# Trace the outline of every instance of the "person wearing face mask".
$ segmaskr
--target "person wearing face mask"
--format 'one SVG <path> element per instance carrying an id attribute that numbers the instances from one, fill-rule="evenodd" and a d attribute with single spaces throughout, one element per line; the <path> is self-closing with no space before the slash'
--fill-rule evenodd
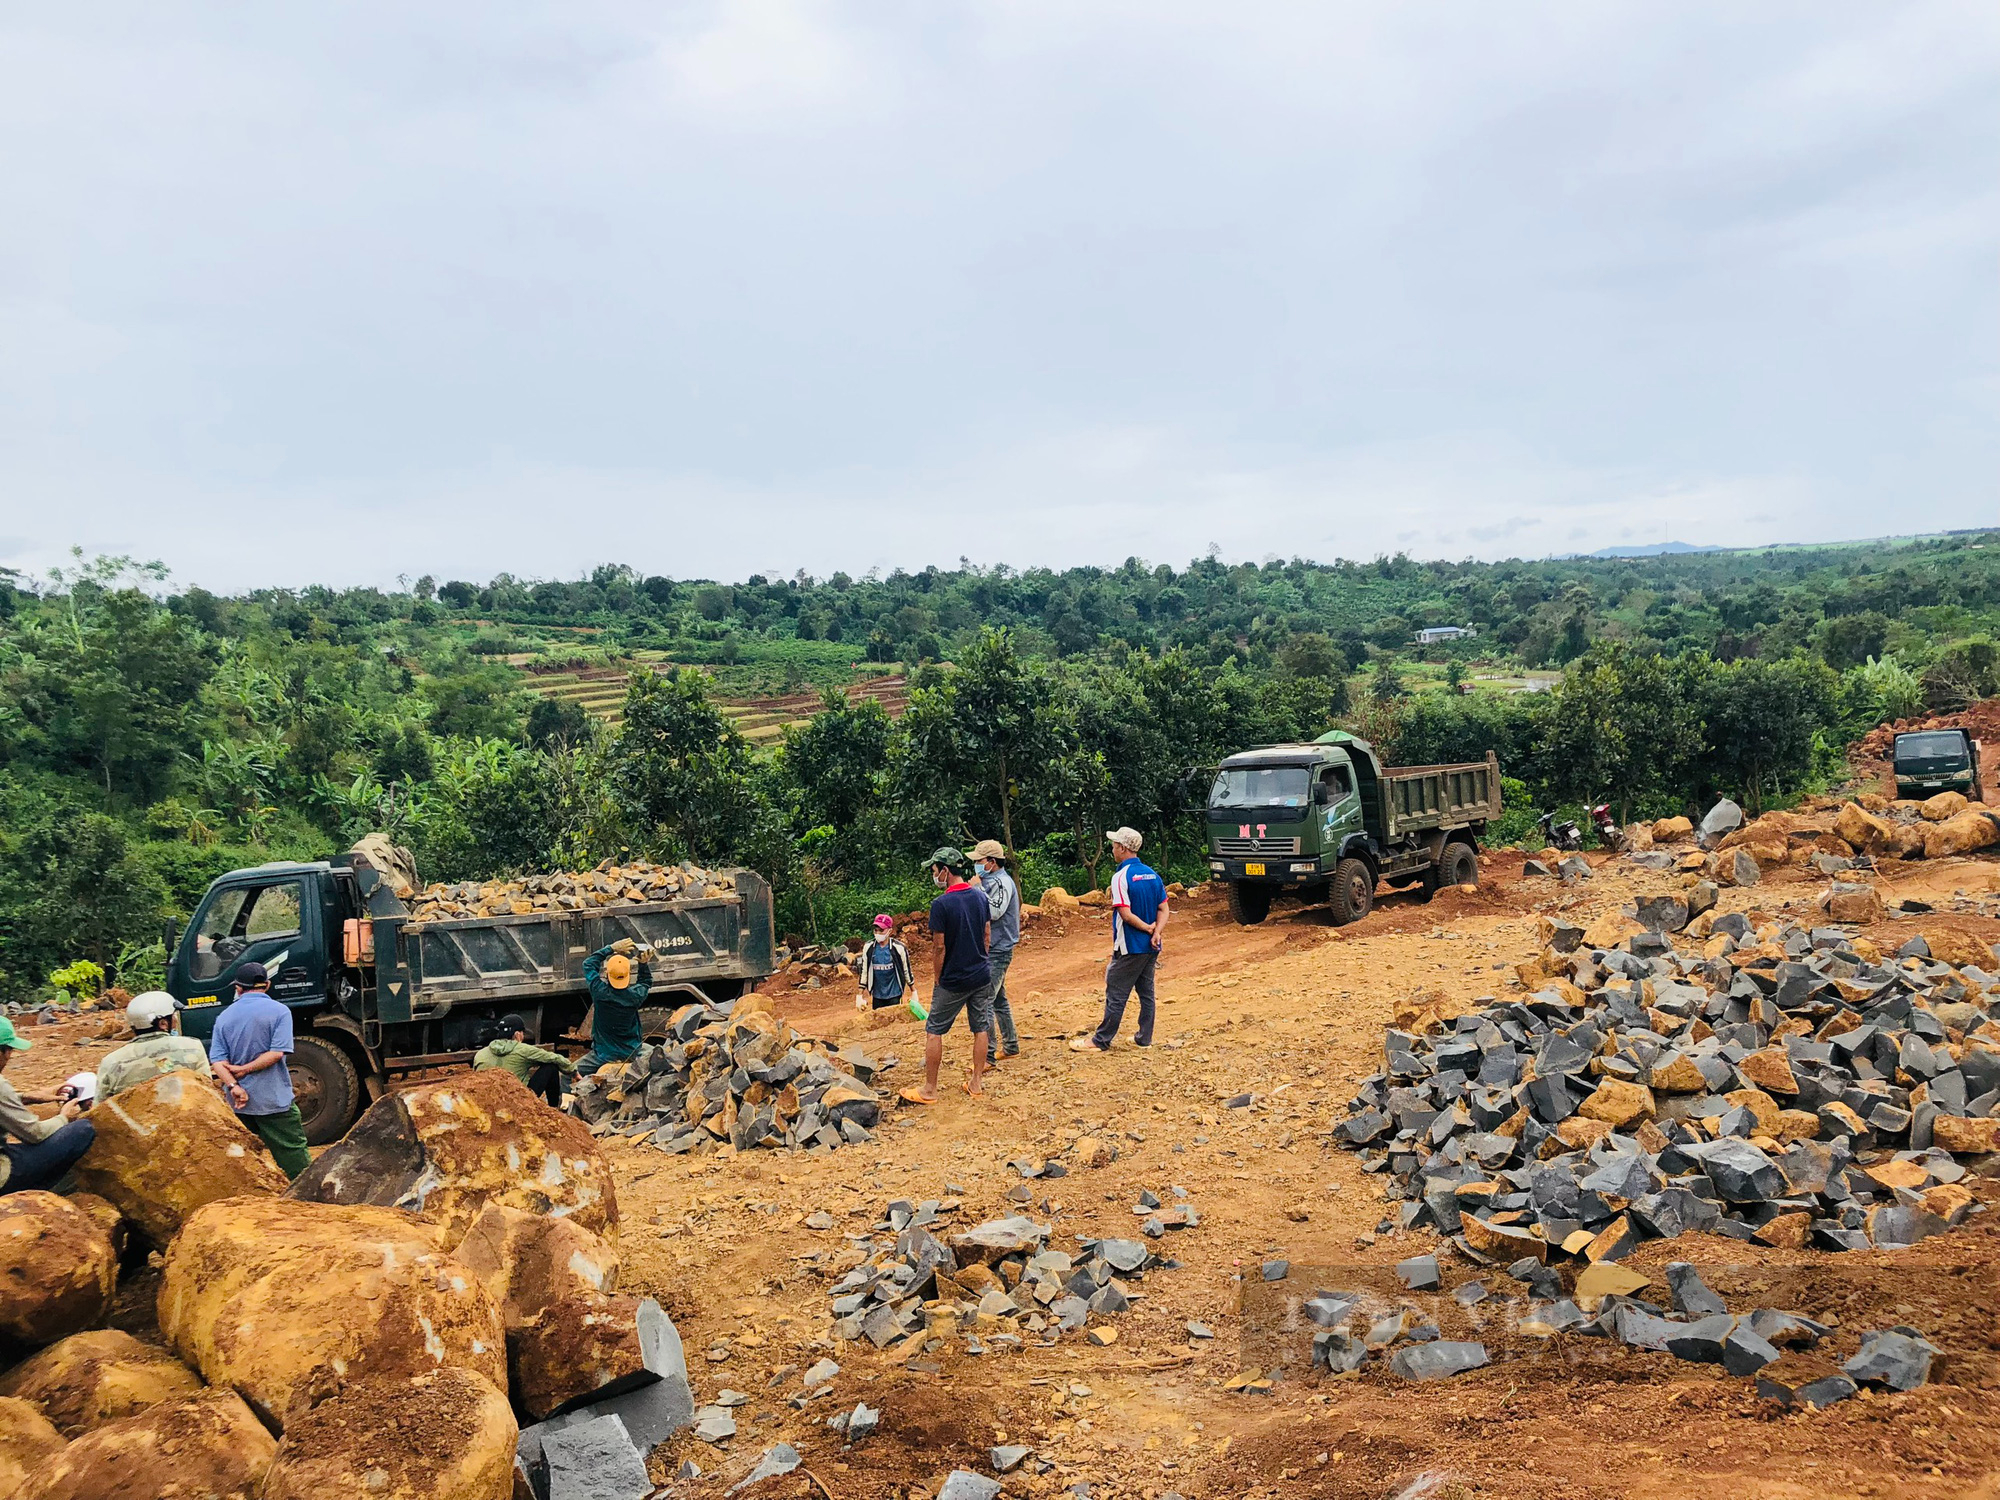
<path id="1" fill-rule="evenodd" d="M 942 892 L 931 904 L 928 929 L 940 937 L 935 959 L 931 1000 L 926 1026 L 925 1080 L 901 1092 L 903 1101 L 915 1104 L 934 1104 L 945 1039 L 962 1010 L 973 1033 L 972 1069 L 965 1091 L 974 1098 L 981 1097 L 991 1026 L 988 1003 L 991 981 L 986 945 L 990 913 L 985 891 L 974 882 L 972 862 L 956 847 L 944 846 L 936 850 L 926 864 L 932 879 Z"/>
<path id="2" fill-rule="evenodd" d="M 987 1061 L 991 1067 L 999 1056 L 1018 1057 L 1020 1047 L 1004 982 L 1021 934 L 1021 904 L 1018 886 L 1006 868 L 1006 850 L 998 841 L 987 838 L 974 846 L 972 853 L 989 906 L 988 962 L 992 977 L 989 1004 L 993 1027 L 989 1032 Z"/>

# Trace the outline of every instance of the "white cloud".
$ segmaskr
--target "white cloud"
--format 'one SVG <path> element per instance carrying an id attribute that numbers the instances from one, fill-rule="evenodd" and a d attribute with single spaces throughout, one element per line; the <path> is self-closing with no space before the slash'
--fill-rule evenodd
<path id="1" fill-rule="evenodd" d="M 2000 383 L 1993 348 L 2000 11 L 1969 3 L 1620 7 L 1278 3 L 1229 9 L 1182 0 L 972 0 L 960 6 L 709 0 L 664 9 L 632 0 L 231 12 L 81 3 L 0 24 L 0 563 L 61 556 L 72 540 L 164 556 L 189 577 L 390 578 L 399 572 L 572 572 L 613 554 L 677 575 L 983 561 L 1182 560 L 1218 539 L 1231 556 L 1564 551 L 1622 541 L 1760 541 L 1908 529 L 1890 508 L 1953 526 L 1988 520 Z"/>

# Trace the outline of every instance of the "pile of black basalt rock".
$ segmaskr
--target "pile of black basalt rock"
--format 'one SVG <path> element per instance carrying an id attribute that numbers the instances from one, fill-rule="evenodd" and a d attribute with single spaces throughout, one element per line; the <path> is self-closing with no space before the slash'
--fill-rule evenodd
<path id="1" fill-rule="evenodd" d="M 1490 1003 L 1430 1035 L 1388 1030 L 1383 1070 L 1370 1077 L 1331 1136 L 1396 1182 L 1401 1227 L 1433 1226 L 1476 1264 L 1569 1256 L 1618 1260 L 1643 1240 L 1697 1231 L 1778 1245 L 1836 1250 L 1904 1247 L 1957 1223 L 1978 1206 L 1964 1179 L 2000 1149 L 2000 979 L 1984 965 L 1938 963 L 1921 937 L 1884 958 L 1843 927 L 1753 926 L 1743 913 L 1689 918 L 1689 907 L 1714 901 L 1711 888 L 1650 898 L 1585 929 L 1544 918 L 1545 954 L 1522 970 L 1542 988 L 1522 999 Z"/>
<path id="2" fill-rule="evenodd" d="M 669 1153 L 705 1152 L 731 1145 L 740 1150 L 761 1147 L 822 1151 L 871 1140 L 880 1115 L 880 1099 L 869 1083 L 894 1060 L 877 1063 L 853 1046 L 836 1053 L 800 1035 L 764 1008 L 747 1008 L 740 1002 L 683 1005 L 669 1017 L 665 1042 L 646 1045 L 628 1062 L 609 1066 L 576 1084 L 573 1108 L 599 1134 L 644 1136 Z"/>
<path id="3" fill-rule="evenodd" d="M 1595 1291 L 1590 1284 L 1603 1273 L 1587 1271 L 1568 1294 L 1556 1272 L 1526 1257 L 1509 1271 L 1530 1290 L 1526 1308 L 1499 1326 L 1517 1335 L 1547 1339 L 1559 1335 L 1610 1340 L 1636 1350 L 1662 1352 L 1684 1361 L 1720 1365 L 1728 1374 L 1757 1380 L 1759 1394 L 1787 1405 L 1823 1407 L 1853 1395 L 1863 1384 L 1890 1391 L 1908 1391 L 1927 1382 L 1939 1349 L 1913 1328 L 1899 1326 L 1863 1334 L 1856 1353 L 1838 1366 L 1816 1351 L 1836 1331 L 1832 1325 L 1792 1312 L 1760 1307 L 1745 1315 L 1733 1315 L 1690 1262 L 1668 1264 L 1664 1304 L 1637 1295 L 1652 1285 L 1641 1275 L 1605 1265 L 1623 1291 Z M 1334 1375 L 1353 1374 L 1372 1362 L 1385 1363 L 1393 1374 L 1413 1381 L 1444 1378 L 1486 1366 L 1491 1360 L 1483 1342 L 1442 1339 L 1438 1325 L 1413 1307 L 1361 1292 L 1322 1290 L 1298 1306 L 1299 1316 L 1313 1327 L 1311 1365 Z M 1397 1267 L 1399 1276 L 1414 1289 L 1439 1290 L 1436 1267 L 1420 1256 Z M 1486 1284 L 1475 1280 L 1453 1290 L 1450 1301 L 1467 1310 L 1489 1303 Z M 1505 1318 L 1521 1305 L 1510 1300 Z"/>
<path id="4" fill-rule="evenodd" d="M 1089 1330 L 1092 1318 L 1121 1314 L 1143 1295 L 1134 1285 L 1150 1270 L 1176 1268 L 1180 1262 L 1156 1255 L 1143 1240 L 1116 1238 L 1081 1240 L 1076 1255 L 1048 1247 L 1050 1226 L 1021 1214 L 990 1220 L 954 1233 L 942 1225 L 946 1204 L 898 1202 L 891 1204 L 872 1235 L 854 1242 L 866 1258 L 831 1287 L 835 1336 L 887 1348 L 909 1340 L 921 1345 L 948 1335 L 964 1336 L 969 1352 L 982 1353 L 1056 1341 L 1063 1332 Z"/>

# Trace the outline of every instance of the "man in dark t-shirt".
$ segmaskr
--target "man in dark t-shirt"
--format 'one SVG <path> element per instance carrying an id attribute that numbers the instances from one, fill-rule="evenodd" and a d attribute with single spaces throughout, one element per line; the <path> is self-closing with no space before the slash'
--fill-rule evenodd
<path id="1" fill-rule="evenodd" d="M 939 935 L 926 1037 L 924 1084 L 904 1090 L 901 1097 L 912 1104 L 935 1103 L 944 1039 L 962 1010 L 973 1033 L 973 1061 L 966 1092 L 973 1097 L 982 1097 L 990 1025 L 989 1004 L 991 978 L 987 955 L 988 903 L 983 889 L 972 881 L 973 864 L 959 849 L 947 846 L 937 849 L 927 862 L 932 879 L 943 890 L 930 907 L 929 930 Z"/>

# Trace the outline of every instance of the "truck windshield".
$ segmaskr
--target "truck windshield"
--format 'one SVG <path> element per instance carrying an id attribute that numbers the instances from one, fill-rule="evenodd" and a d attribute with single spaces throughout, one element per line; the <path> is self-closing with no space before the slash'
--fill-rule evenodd
<path id="1" fill-rule="evenodd" d="M 1965 747 L 1962 735 L 1956 731 L 1906 734 L 1896 737 L 1893 757 L 1899 762 L 1926 760 L 1963 760 L 1965 755 Z"/>
<path id="2" fill-rule="evenodd" d="M 1305 766 L 1225 767 L 1219 772 L 1211 791 L 1208 804 L 1210 808 L 1301 807 L 1308 801 L 1310 786 L 1310 770 Z"/>

